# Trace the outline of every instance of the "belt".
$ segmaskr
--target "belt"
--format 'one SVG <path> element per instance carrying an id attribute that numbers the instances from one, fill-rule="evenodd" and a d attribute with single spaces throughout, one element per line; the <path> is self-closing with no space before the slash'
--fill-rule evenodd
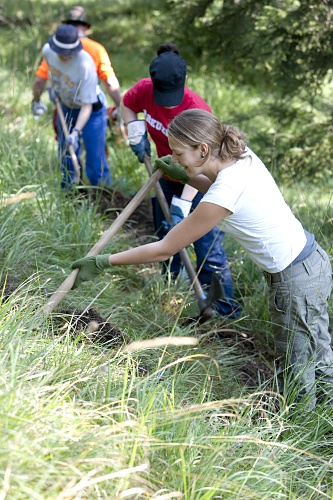
<path id="1" fill-rule="evenodd" d="M 103 105 L 100 101 L 98 97 L 98 101 L 94 103 L 93 102 L 92 109 L 93 112 L 98 111 L 103 107 Z"/>
<path id="2" fill-rule="evenodd" d="M 92 104 L 92 111 L 95 112 L 100 110 L 103 106 L 102 102 L 98 99 L 99 100 Z M 79 110 L 82 108 L 79 106 L 75 107 L 74 105 L 70 106 L 70 107 L 65 104 L 61 101 L 61 104 L 67 108 L 68 109 L 72 109 Z"/>
<path id="3" fill-rule="evenodd" d="M 266 271 L 263 271 L 263 275 L 269 285 L 276 283 L 283 282 L 284 280 L 283 271 L 276 273 L 270 273 Z"/>
<path id="4" fill-rule="evenodd" d="M 275 283 L 279 283 L 291 278 L 292 274 L 297 272 L 298 266 L 304 266 L 308 273 L 310 273 L 311 265 L 308 260 L 316 251 L 320 252 L 318 249 L 318 245 L 316 244 L 313 250 L 304 260 L 300 261 L 295 264 L 291 264 L 281 272 L 274 273 L 270 273 L 266 271 L 262 271 L 265 278 L 268 284 L 271 285 Z"/>

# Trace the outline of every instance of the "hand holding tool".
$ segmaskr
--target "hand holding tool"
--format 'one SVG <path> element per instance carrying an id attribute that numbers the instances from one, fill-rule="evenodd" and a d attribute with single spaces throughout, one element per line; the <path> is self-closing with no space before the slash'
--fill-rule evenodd
<path id="1" fill-rule="evenodd" d="M 32 100 L 31 107 L 32 113 L 35 119 L 37 119 L 41 116 L 46 113 L 47 109 L 47 106 L 43 103 L 40 101 L 36 101 Z"/>
<path id="2" fill-rule="evenodd" d="M 170 223 L 163 221 L 163 224 L 166 231 L 168 231 L 179 223 L 185 218 L 189 215 L 192 206 L 192 202 L 179 197 L 174 195 L 171 202 L 170 209 Z"/>
<path id="3" fill-rule="evenodd" d="M 72 263 L 71 268 L 74 269 L 80 269 L 72 288 L 74 289 L 78 287 L 81 283 L 85 281 L 89 281 L 94 279 L 98 276 L 106 269 L 111 267 L 109 260 L 109 254 L 104 254 L 95 256 L 85 257 L 76 261 Z"/>
<path id="4" fill-rule="evenodd" d="M 127 124 L 127 131 L 128 141 L 130 146 L 132 150 L 137 156 L 140 163 L 144 163 L 144 156 L 145 154 L 149 156 L 151 151 L 150 144 L 148 139 L 145 120 L 133 120 Z"/>
<path id="5" fill-rule="evenodd" d="M 76 151 L 77 151 L 79 147 L 79 132 L 74 129 L 73 130 L 68 136 L 66 140 L 67 147 L 68 146 L 72 146 L 75 152 Z"/>
<path id="6" fill-rule="evenodd" d="M 57 95 L 55 94 L 54 94 L 57 110 L 61 124 L 66 140 L 67 141 L 69 137 L 69 133 L 68 128 L 63 112 L 60 101 Z M 73 144 L 69 144 L 68 143 L 67 148 L 70 154 L 74 169 L 77 176 L 78 181 L 80 180 L 81 176 L 80 169 L 81 171 L 80 167 Z"/>
<path id="7" fill-rule="evenodd" d="M 208 295 L 205 294 L 199 281 L 198 276 L 194 269 L 191 261 L 186 249 L 183 249 L 179 252 L 181 260 L 184 265 L 189 278 L 194 289 L 200 311 L 201 316 L 205 319 L 211 318 L 214 314 L 214 312 L 211 307 L 212 303 L 224 296 L 224 291 L 221 283 L 215 273 L 212 274 L 212 280 Z M 166 198 L 159 183 L 158 182 L 155 186 L 156 195 L 160 204 L 166 220 L 171 225 L 170 210 Z M 152 174 L 152 166 L 149 158 L 146 155 L 144 159 L 148 173 Z M 154 165 L 157 165 L 158 160 L 156 160 Z M 159 170 L 155 170 L 155 172 Z"/>
<path id="8" fill-rule="evenodd" d="M 186 173 L 185 169 L 178 163 L 172 161 L 172 155 L 168 155 L 163 157 L 156 159 L 154 163 L 154 167 L 153 171 L 159 168 L 162 169 L 165 174 L 169 177 L 174 180 L 178 180 L 185 183 L 190 179 Z"/>

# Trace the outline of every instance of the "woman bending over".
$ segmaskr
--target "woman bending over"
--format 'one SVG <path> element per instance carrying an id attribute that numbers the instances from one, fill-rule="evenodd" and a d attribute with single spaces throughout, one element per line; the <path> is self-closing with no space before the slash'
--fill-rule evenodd
<path id="1" fill-rule="evenodd" d="M 314 235 L 306 231 L 287 205 L 273 178 L 263 163 L 253 151 L 247 147 L 244 134 L 234 127 L 223 124 L 209 112 L 198 109 L 189 109 L 174 118 L 168 129 L 168 141 L 173 154 L 155 160 L 155 168 L 160 168 L 171 178 L 187 183 L 205 194 L 198 206 L 190 215 L 172 229 L 162 240 L 115 254 L 83 258 L 73 263 L 72 268 L 80 268 L 75 286 L 85 280 L 91 279 L 110 266 L 141 264 L 166 260 L 183 248 L 200 238 L 218 224 L 240 244 L 262 272 L 269 286 L 269 308 L 278 363 L 278 377 L 279 391 L 287 397 L 291 388 L 312 409 L 318 400 L 331 404 L 333 400 L 333 356 L 329 331 L 328 300 L 331 292 L 332 270 L 327 254 L 316 241 Z"/>

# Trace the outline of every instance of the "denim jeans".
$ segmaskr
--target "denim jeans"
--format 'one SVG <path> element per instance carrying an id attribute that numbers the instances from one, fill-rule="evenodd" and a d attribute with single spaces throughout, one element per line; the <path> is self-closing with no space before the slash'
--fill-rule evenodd
<path id="1" fill-rule="evenodd" d="M 289 267 L 279 273 L 271 274 L 263 273 L 269 284 L 270 290 L 269 306 L 276 350 L 278 357 L 278 379 L 279 391 L 287 397 L 292 390 L 296 396 L 296 401 L 304 400 L 309 408 L 313 408 L 318 397 L 333 402 L 333 354 L 331 346 L 331 336 L 329 332 L 328 300 L 330 296 L 332 284 L 332 271 L 330 261 L 326 253 L 317 243 L 315 249 L 307 259 Z"/>
<path id="2" fill-rule="evenodd" d="M 234 317 L 238 317 L 240 313 L 240 309 L 239 305 L 234 299 L 233 281 L 226 254 L 222 246 L 222 241 L 225 233 L 216 226 L 193 244 L 196 256 L 196 265 L 200 282 L 205 287 L 210 285 L 213 271 L 217 274 L 223 287 L 225 298 L 214 303 L 214 307 L 218 313 L 224 316 Z M 170 206 L 173 195 L 180 197 L 183 189 L 183 184 L 163 178 L 159 181 L 169 206 Z M 154 221 L 156 232 L 160 240 L 167 234 L 161 221 L 165 220 L 162 209 L 157 199 L 154 199 Z M 181 262 L 179 254 L 173 256 L 169 268 L 174 278 L 178 275 L 181 269 Z M 199 203 L 203 196 L 202 192 L 197 194 L 192 202 L 192 212 Z M 170 263 L 164 263 L 164 272 L 169 264 Z"/>
<path id="3" fill-rule="evenodd" d="M 111 178 L 109 166 L 107 162 L 105 151 L 105 146 L 107 126 L 107 111 L 105 95 L 101 92 L 100 97 L 102 107 L 97 111 L 92 111 L 91 116 L 83 129 L 81 139 L 84 143 L 86 164 L 85 171 L 87 177 L 91 185 L 111 185 Z M 76 182 L 76 174 L 69 154 L 66 147 L 66 142 L 59 116 L 57 118 L 58 142 L 58 153 L 61 160 L 61 171 L 63 175 L 61 186 L 64 189 L 70 189 L 72 185 Z M 69 132 L 74 128 L 80 109 L 71 109 L 61 104 L 68 128 Z M 78 160 L 80 161 L 81 151 L 81 144 L 76 152 Z"/>

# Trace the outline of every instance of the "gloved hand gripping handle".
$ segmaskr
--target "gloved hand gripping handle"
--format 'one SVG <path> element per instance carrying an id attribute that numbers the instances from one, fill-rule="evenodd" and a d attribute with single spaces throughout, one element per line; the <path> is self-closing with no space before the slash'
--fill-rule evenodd
<path id="1" fill-rule="evenodd" d="M 207 297 L 203 290 L 197 274 L 193 267 L 192 263 L 186 249 L 185 248 L 179 251 L 180 256 L 192 285 L 197 299 L 201 315 L 205 318 L 213 317 L 214 313 L 211 307 L 212 303 L 222 297 L 224 292 L 220 282 L 216 275 L 213 272 L 210 290 Z M 168 223 L 171 224 L 170 210 L 164 194 L 159 183 L 158 182 L 155 186 L 156 195 L 161 206 L 165 218 Z M 148 172 L 151 176 L 152 170 L 152 166 L 149 158 L 145 155 L 144 162 Z"/>

